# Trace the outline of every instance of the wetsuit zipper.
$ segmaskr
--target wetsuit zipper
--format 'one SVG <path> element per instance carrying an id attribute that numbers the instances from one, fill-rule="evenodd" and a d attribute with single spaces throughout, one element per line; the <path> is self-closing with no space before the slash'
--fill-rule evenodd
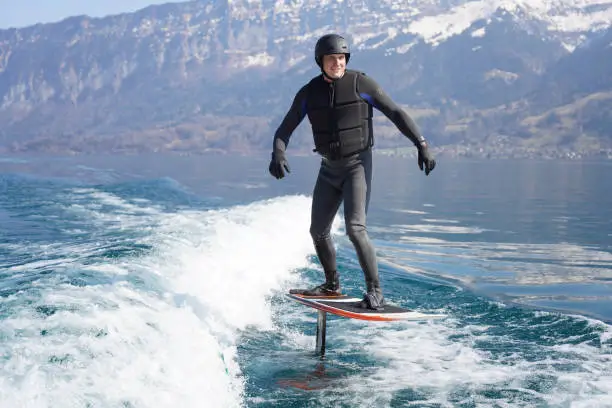
<path id="1" fill-rule="evenodd" d="M 330 122 L 330 127 L 332 134 L 330 140 L 331 140 L 330 147 L 330 152 L 333 159 L 338 159 L 340 151 L 339 141 L 337 129 L 337 124 L 335 118 L 335 81 L 332 81 L 329 85 L 329 98 L 330 114 L 329 118 Z"/>

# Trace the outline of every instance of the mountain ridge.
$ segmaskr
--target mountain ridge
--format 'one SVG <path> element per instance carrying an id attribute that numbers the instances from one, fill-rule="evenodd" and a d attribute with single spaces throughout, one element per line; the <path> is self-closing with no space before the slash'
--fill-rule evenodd
<path id="1" fill-rule="evenodd" d="M 241 1 L 172 3 L 149 6 L 139 11 L 100 18 L 77 16 L 53 23 L 0 31 L 0 151 L 85 151 L 96 145 L 100 150 L 125 151 L 125 138 L 133 150 L 187 149 L 194 152 L 215 149 L 259 150 L 269 148 L 271 137 L 297 89 L 317 72 L 311 53 L 317 37 L 329 31 L 345 31 L 354 51 L 349 67 L 369 73 L 409 112 L 422 115 L 417 123 L 438 147 L 482 143 L 492 137 L 510 137 L 518 144 L 571 148 L 586 135 L 603 148 L 612 147 L 606 129 L 608 118 L 596 112 L 608 107 L 608 97 L 587 98 L 589 94 L 607 95 L 612 67 L 605 63 L 609 53 L 605 43 L 611 30 L 604 20 L 612 14 L 612 4 L 598 1 L 439 1 L 299 1 Z M 588 101 L 549 128 L 535 118 L 583 99 Z M 381 148 L 402 145 L 396 130 L 380 119 Z M 599 70 L 594 74 L 579 61 L 586 55 L 594 62 L 600 54 Z M 307 151 L 311 144 L 307 136 L 296 146 Z M 298 130 L 307 135 L 307 125 Z M 559 135 L 551 139 L 551 128 Z"/>

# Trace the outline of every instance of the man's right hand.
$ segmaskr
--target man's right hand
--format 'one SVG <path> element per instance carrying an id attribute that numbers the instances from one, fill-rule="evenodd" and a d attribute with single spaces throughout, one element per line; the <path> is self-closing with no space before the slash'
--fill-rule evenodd
<path id="1" fill-rule="evenodd" d="M 282 179 L 285 175 L 285 171 L 290 174 L 290 168 L 284 152 L 273 152 L 271 160 L 269 166 L 269 171 L 271 175 L 277 179 Z"/>

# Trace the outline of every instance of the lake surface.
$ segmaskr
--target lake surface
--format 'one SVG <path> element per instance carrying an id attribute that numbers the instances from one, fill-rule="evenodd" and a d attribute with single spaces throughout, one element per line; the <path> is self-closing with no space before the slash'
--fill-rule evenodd
<path id="1" fill-rule="evenodd" d="M 420 172 L 414 159 L 375 155 L 373 192 L 367 227 L 377 250 L 386 300 L 416 310 L 447 313 L 448 320 L 425 322 L 371 323 L 328 317 L 327 352 L 323 360 L 313 354 L 316 313 L 284 297 L 287 288 L 316 284 L 323 277 L 308 234 L 311 193 L 318 168 L 318 158 L 289 156 L 292 173 L 280 182 L 267 174 L 268 157 L 217 155 L 193 157 L 147 155 L 52 158 L 11 156 L 0 158 L 0 407 L 204 407 L 316 407 L 320 406 L 461 407 L 612 407 L 612 203 L 612 162 L 443 160 L 429 177 Z M 333 227 L 343 290 L 359 297 L 364 289 L 363 275 L 345 231 L 340 211 Z"/>

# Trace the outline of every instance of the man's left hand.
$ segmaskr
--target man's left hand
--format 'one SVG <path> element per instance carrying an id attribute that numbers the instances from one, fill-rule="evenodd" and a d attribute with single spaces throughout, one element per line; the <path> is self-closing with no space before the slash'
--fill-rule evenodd
<path id="1" fill-rule="evenodd" d="M 426 177 L 435 168 L 436 162 L 428 147 L 427 142 L 422 142 L 417 145 L 418 151 L 418 165 L 420 169 L 425 171 Z"/>

